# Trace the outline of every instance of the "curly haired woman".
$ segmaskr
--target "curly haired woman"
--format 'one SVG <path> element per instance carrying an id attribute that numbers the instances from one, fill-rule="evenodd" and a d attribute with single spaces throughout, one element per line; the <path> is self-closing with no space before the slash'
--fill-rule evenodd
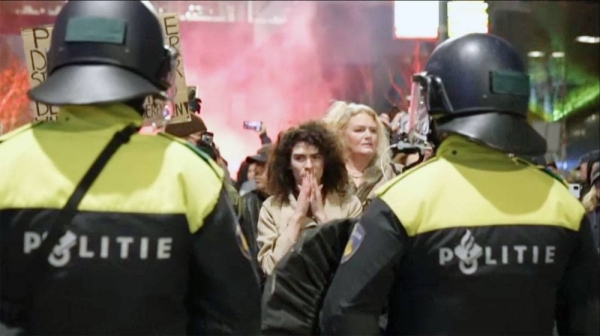
<path id="1" fill-rule="evenodd" d="M 264 202 L 260 212 L 258 226 L 258 260 L 264 272 L 270 274 L 278 261 L 288 252 L 298 239 L 303 230 L 336 219 L 359 216 L 362 211 L 361 203 L 357 197 L 347 193 L 348 177 L 341 147 L 335 134 L 329 131 L 322 122 L 311 121 L 290 129 L 280 136 L 270 157 L 267 170 L 268 174 L 267 185 L 271 196 Z"/>

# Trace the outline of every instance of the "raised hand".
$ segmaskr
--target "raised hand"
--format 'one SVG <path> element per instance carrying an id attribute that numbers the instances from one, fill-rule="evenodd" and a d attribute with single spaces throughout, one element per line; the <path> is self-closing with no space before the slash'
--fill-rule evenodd
<path id="1" fill-rule="evenodd" d="M 312 186 L 310 176 L 312 174 L 307 174 L 302 178 L 302 183 L 299 187 L 300 191 L 297 201 L 296 211 L 296 215 L 299 217 L 306 215 L 310 206 L 310 200 L 312 192 Z"/>
<path id="2" fill-rule="evenodd" d="M 383 125 L 388 129 L 390 129 L 391 128 L 390 119 L 389 115 L 387 113 L 383 113 L 379 115 L 379 118 Z"/>
<path id="3" fill-rule="evenodd" d="M 298 238 L 300 233 L 304 228 L 307 223 L 306 216 L 310 207 L 311 187 L 310 178 L 308 175 L 303 177 L 302 182 L 300 186 L 298 186 L 299 194 L 297 199 L 296 208 L 294 214 L 290 219 L 290 221 L 287 226 L 282 233 L 282 236 L 284 236 L 291 240 L 292 242 L 296 242 Z"/>
<path id="4" fill-rule="evenodd" d="M 403 115 L 404 112 L 398 112 L 390 123 L 391 125 L 391 129 L 392 133 L 396 133 L 400 128 L 401 124 L 400 126 L 401 119 Z"/>
<path id="5" fill-rule="evenodd" d="M 323 186 L 318 184 L 315 177 L 311 173 L 311 181 L 310 179 L 311 188 L 310 207 L 313 214 L 318 223 L 323 223 L 327 221 L 327 219 L 324 210 L 324 202 L 322 190 Z"/>
<path id="6" fill-rule="evenodd" d="M 260 129 L 256 130 L 259 134 L 266 134 L 266 127 L 264 122 L 261 122 L 261 126 Z"/>

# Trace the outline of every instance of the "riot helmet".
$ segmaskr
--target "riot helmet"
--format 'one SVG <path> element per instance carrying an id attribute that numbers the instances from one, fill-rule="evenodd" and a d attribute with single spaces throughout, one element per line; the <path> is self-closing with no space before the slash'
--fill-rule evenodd
<path id="1" fill-rule="evenodd" d="M 529 78 L 523 61 L 513 46 L 503 39 L 489 34 L 470 34 L 458 38 L 445 41 L 434 50 L 427 63 L 424 71 L 413 76 L 410 112 L 412 127 L 429 128 L 424 126 L 431 116 L 437 133 L 459 134 L 492 148 L 508 153 L 520 155 L 537 155 L 546 153 L 546 143 L 543 137 L 527 123 L 530 89 Z"/>
<path id="2" fill-rule="evenodd" d="M 81 105 L 101 103 L 123 102 L 151 95 L 166 99 L 166 91 L 172 86 L 174 75 L 176 51 L 164 45 L 163 32 L 158 17 L 149 1 L 68 1 L 57 17 L 53 30 L 50 47 L 47 55 L 48 61 L 47 80 L 29 91 L 28 95 L 32 100 L 52 105 Z"/>

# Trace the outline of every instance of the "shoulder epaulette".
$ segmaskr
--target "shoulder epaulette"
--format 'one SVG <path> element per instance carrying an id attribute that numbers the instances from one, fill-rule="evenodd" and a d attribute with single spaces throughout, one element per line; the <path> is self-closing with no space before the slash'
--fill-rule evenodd
<path id="1" fill-rule="evenodd" d="M 379 196 L 386 192 L 394 185 L 400 181 L 405 179 L 416 171 L 438 160 L 440 157 L 434 157 L 430 159 L 422 162 L 409 170 L 398 175 L 394 178 L 382 186 L 377 190 L 375 192 L 376 195 Z"/>
<path id="2" fill-rule="evenodd" d="M 163 132 L 157 134 L 175 142 L 177 142 L 194 152 L 197 155 L 204 161 L 206 162 L 219 178 L 223 178 L 224 174 L 221 172 L 222 168 L 215 162 L 205 153 L 187 141 L 182 139 Z"/>
<path id="3" fill-rule="evenodd" d="M 538 165 L 535 165 L 528 161 L 517 157 L 515 157 L 516 161 L 517 161 L 528 166 L 534 167 L 538 170 L 548 175 L 554 179 L 558 181 L 566 187 L 568 188 L 568 184 L 566 180 L 547 167 Z"/>
<path id="4" fill-rule="evenodd" d="M 568 188 L 569 185 L 565 179 L 550 169 L 546 167 L 538 167 L 538 171 L 539 170 L 552 177 L 553 178 L 558 181 L 566 187 Z"/>

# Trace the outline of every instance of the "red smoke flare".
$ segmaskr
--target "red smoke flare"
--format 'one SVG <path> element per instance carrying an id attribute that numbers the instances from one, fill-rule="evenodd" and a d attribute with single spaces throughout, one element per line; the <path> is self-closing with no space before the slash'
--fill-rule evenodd
<path id="1" fill-rule="evenodd" d="M 6 133 L 13 129 L 29 122 L 33 119 L 29 109 L 29 102 L 26 93 L 29 88 L 28 75 L 27 70 L 24 64 L 13 56 L 11 58 L 0 71 L 0 121 L 3 126 L 3 133 Z"/>
<path id="2" fill-rule="evenodd" d="M 289 15 L 285 24 L 279 26 L 259 24 L 233 23 L 181 22 L 181 32 L 184 63 L 188 85 L 198 85 L 198 95 L 203 101 L 202 116 L 210 131 L 214 132 L 214 139 L 222 154 L 229 163 L 229 169 L 233 176 L 246 156 L 253 154 L 260 146 L 258 133 L 241 128 L 244 120 L 260 120 L 265 123 L 269 135 L 274 142 L 279 132 L 308 119 L 321 117 L 330 103 L 329 87 L 322 78 L 316 51 L 316 44 L 311 32 L 311 25 L 317 5 L 312 2 L 298 2 Z"/>

